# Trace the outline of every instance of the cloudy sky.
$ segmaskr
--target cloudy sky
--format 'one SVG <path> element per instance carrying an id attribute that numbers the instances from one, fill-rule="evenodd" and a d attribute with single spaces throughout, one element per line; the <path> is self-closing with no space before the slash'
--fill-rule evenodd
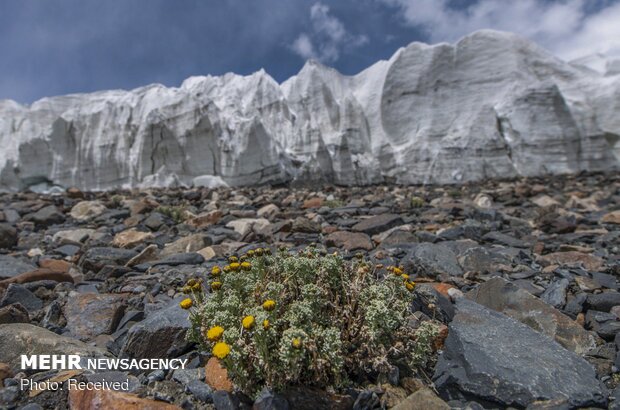
<path id="1" fill-rule="evenodd" d="M 282 81 L 299 71 L 306 59 L 315 58 L 347 74 L 355 74 L 379 59 L 388 58 L 400 47 L 413 41 L 452 42 L 477 29 L 492 28 L 516 32 L 534 40 L 564 59 L 570 59 L 595 52 L 620 52 L 620 0 L 257 0 L 0 0 L 0 99 L 9 98 L 26 104 L 45 96 L 114 88 L 128 89 L 155 82 L 177 87 L 187 76 L 232 72 L 247 74 L 263 68 L 277 80 Z"/>

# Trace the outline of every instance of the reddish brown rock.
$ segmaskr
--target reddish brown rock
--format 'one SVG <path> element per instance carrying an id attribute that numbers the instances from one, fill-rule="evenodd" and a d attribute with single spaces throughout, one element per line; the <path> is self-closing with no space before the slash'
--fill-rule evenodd
<path id="1" fill-rule="evenodd" d="M 363 233 L 359 232 L 338 231 L 328 235 L 325 239 L 325 245 L 328 247 L 335 247 L 342 248 L 348 251 L 363 250 L 369 251 L 373 249 L 373 246 L 369 236 Z"/>
<path id="2" fill-rule="evenodd" d="M 199 228 L 204 228 L 214 224 L 217 224 L 223 215 L 221 211 L 217 210 L 214 210 L 209 212 L 201 214 L 189 220 L 188 223 L 190 225 Z"/>
<path id="3" fill-rule="evenodd" d="M 599 271 L 604 264 L 604 260 L 597 256 L 580 252 L 572 251 L 566 252 L 557 252 L 538 257 L 539 261 L 546 265 L 555 264 L 563 266 L 574 266 L 583 265 L 583 267 L 589 271 Z"/>
<path id="4" fill-rule="evenodd" d="M 69 391 L 69 408 L 72 410 L 81 410 L 85 409 L 94 410 L 105 410 L 109 409 L 122 410 L 180 410 L 181 408 L 177 406 L 163 402 L 138 397 L 137 395 L 113 391 L 114 390 L 87 390 L 73 389 Z"/>
<path id="5" fill-rule="evenodd" d="M 322 205 L 323 207 L 324 199 L 319 197 L 316 197 L 305 200 L 302 206 L 302 208 L 307 209 L 316 208 L 320 208 Z"/>
<path id="6" fill-rule="evenodd" d="M 232 393 L 233 388 L 233 384 L 228 377 L 227 370 L 221 366 L 220 362 L 216 357 L 211 357 L 208 361 L 205 367 L 205 382 L 215 390 L 224 390 Z"/>

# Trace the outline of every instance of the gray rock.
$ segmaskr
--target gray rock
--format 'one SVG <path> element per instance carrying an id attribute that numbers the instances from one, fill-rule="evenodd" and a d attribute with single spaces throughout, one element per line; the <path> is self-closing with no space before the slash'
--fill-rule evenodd
<path id="1" fill-rule="evenodd" d="M 403 224 L 403 220 L 399 215 L 391 214 L 381 214 L 361 221 L 352 227 L 353 231 L 361 232 L 365 233 L 369 235 L 373 235 L 378 234 L 399 225 Z"/>
<path id="2" fill-rule="evenodd" d="M 439 358 L 433 379 L 438 392 L 445 400 L 464 400 L 475 397 L 478 401 L 492 405 L 525 407 L 537 400 L 567 400 L 571 407 L 606 406 L 607 392 L 596 378 L 594 368 L 582 358 L 562 347 L 554 341 L 509 317 L 461 297 L 456 303 L 457 314 L 450 326 L 443 352 Z"/>
<path id="3" fill-rule="evenodd" d="M 188 391 L 198 400 L 204 403 L 209 403 L 213 402 L 212 395 L 214 390 L 210 386 L 203 382 L 199 380 L 191 380 L 186 386 L 186 391 Z"/>
<path id="4" fill-rule="evenodd" d="M 457 260 L 456 254 L 447 246 L 443 244 L 421 243 L 413 248 L 404 259 L 405 269 L 410 272 L 419 271 L 423 274 L 430 277 L 435 277 L 440 274 L 446 274 L 452 276 L 463 276 L 463 271 Z"/>
<path id="5" fill-rule="evenodd" d="M 265 388 L 260 392 L 253 405 L 253 410 L 289 410 L 290 407 L 288 402 L 285 397 L 282 396 L 269 389 Z"/>
<path id="6" fill-rule="evenodd" d="M 519 248 L 526 248 L 530 246 L 530 244 L 526 242 L 503 233 L 495 231 L 491 231 L 483 236 L 484 241 L 505 246 Z"/>
<path id="7" fill-rule="evenodd" d="M 54 205 L 50 205 L 43 208 L 32 214 L 27 215 L 26 220 L 34 222 L 36 225 L 44 227 L 57 224 L 64 222 L 65 218 L 64 214 Z"/>
<path id="8" fill-rule="evenodd" d="M 171 302 L 168 306 L 149 314 L 145 320 L 136 324 L 129 329 L 125 343 L 121 351 L 120 356 L 124 357 L 147 358 L 161 358 L 176 357 L 182 354 L 189 348 L 190 344 L 185 340 L 185 336 L 190 326 L 188 318 L 188 312 L 179 306 L 180 299 Z"/>
<path id="9" fill-rule="evenodd" d="M 620 305 L 620 292 L 610 291 L 597 294 L 592 294 L 588 295 L 587 300 L 587 304 L 590 308 L 598 311 L 609 312 L 612 307 Z"/>
<path id="10" fill-rule="evenodd" d="M 82 257 L 79 262 L 80 266 L 87 270 L 91 270 L 97 272 L 102 269 L 106 265 L 124 265 L 132 258 L 137 255 L 138 252 L 134 250 L 105 247 L 95 247 L 89 249 Z"/>
<path id="11" fill-rule="evenodd" d="M 100 357 L 104 357 L 108 355 L 106 351 L 86 344 L 75 339 L 58 335 L 44 328 L 24 323 L 17 323 L 13 324 L 4 324 L 0 325 L 0 361 L 8 364 L 14 369 L 21 369 L 21 355 L 56 354 L 76 354 L 81 355 L 83 359 L 91 357 L 95 358 Z M 29 369 L 24 371 L 29 374 L 38 371 Z"/>
<path id="12" fill-rule="evenodd" d="M 486 273 L 497 270 L 497 265 L 501 264 L 505 265 L 510 263 L 510 261 L 502 255 L 483 247 L 473 247 L 466 250 L 458 256 L 458 261 L 463 270 L 482 273 Z"/>
<path id="13" fill-rule="evenodd" d="M 176 381 L 185 386 L 187 386 L 191 381 L 196 380 L 204 380 L 205 374 L 205 370 L 203 366 L 199 368 L 191 369 L 175 369 L 172 375 L 172 379 Z"/>
<path id="14" fill-rule="evenodd" d="M 88 340 L 102 334 L 109 334 L 113 333 L 124 314 L 126 303 L 126 299 L 125 295 L 109 294 L 83 293 L 71 297 L 69 302 L 63 307 L 63 312 L 67 322 L 66 327 L 73 336 L 84 340 Z"/>
<path id="15" fill-rule="evenodd" d="M 152 266 L 163 265 L 175 266 L 182 265 L 197 265 L 201 264 L 206 261 L 203 256 L 198 253 L 192 252 L 190 253 L 183 253 L 175 254 L 168 256 L 161 260 L 152 263 Z"/>
<path id="16" fill-rule="evenodd" d="M 4 296 L 0 302 L 0 307 L 11 305 L 15 303 L 19 303 L 29 311 L 27 312 L 33 312 L 42 308 L 44 302 L 35 295 L 24 286 L 20 284 L 15 284 L 13 283 L 8 286 L 5 292 Z"/>
<path id="17" fill-rule="evenodd" d="M 34 265 L 27 263 L 13 257 L 6 255 L 0 255 L 0 279 L 9 278 L 17 275 L 21 273 L 27 272 L 37 269 Z"/>
<path id="18" fill-rule="evenodd" d="M 18 239 L 17 230 L 12 226 L 8 224 L 4 223 L 0 223 L 0 249 L 4 248 L 9 249 L 14 247 L 17 245 Z"/>
<path id="19" fill-rule="evenodd" d="M 564 347 L 578 354 L 583 354 L 597 345 L 597 338 L 574 321 L 538 298 L 502 278 L 496 277 L 482 284 L 477 288 L 467 293 L 466 297 L 478 303 L 496 311 L 501 312 L 543 334 L 554 339 Z"/>
<path id="20" fill-rule="evenodd" d="M 18 303 L 0 308 L 0 324 L 19 323 L 29 323 L 29 314 L 25 307 Z"/>
<path id="21" fill-rule="evenodd" d="M 570 283 L 568 279 L 561 279 L 553 282 L 549 285 L 545 291 L 540 297 L 544 301 L 555 308 L 562 308 L 566 302 L 567 290 Z"/>

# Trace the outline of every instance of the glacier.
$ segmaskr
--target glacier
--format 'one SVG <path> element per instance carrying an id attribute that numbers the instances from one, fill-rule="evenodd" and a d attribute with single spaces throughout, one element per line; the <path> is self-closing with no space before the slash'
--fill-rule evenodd
<path id="1" fill-rule="evenodd" d="M 388 61 L 380 61 L 352 77 L 310 60 L 298 74 L 280 84 L 262 70 L 248 76 L 233 75 L 189 77 L 177 89 L 155 84 L 128 91 L 118 90 L 44 98 L 26 107 L 10 100 L 0 100 L 0 190 L 13 191 L 35 186 L 77 187 L 88 190 L 191 186 L 239 186 L 292 183 L 331 183 L 340 185 L 462 183 L 486 179 L 617 170 L 620 164 L 620 72 L 615 61 L 607 71 L 591 69 L 587 62 L 565 62 L 530 41 L 510 33 L 482 29 L 451 44 L 428 45 L 416 42 L 398 50 Z"/>

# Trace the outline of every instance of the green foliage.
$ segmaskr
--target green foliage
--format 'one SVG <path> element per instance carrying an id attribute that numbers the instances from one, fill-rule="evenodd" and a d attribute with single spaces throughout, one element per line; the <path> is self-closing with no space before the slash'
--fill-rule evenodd
<path id="1" fill-rule="evenodd" d="M 425 204 L 425 202 L 423 198 L 417 196 L 413 196 L 410 200 L 410 204 L 412 208 L 420 208 L 424 206 Z"/>
<path id="2" fill-rule="evenodd" d="M 185 208 L 180 206 L 159 206 L 155 211 L 170 218 L 177 224 L 184 222 L 186 218 Z"/>
<path id="3" fill-rule="evenodd" d="M 400 269 L 394 269 L 381 280 L 378 268 L 360 259 L 346 261 L 338 255 L 322 255 L 315 249 L 309 248 L 294 256 L 284 249 L 272 256 L 262 251 L 252 252 L 244 264 L 234 261 L 221 269 L 215 268 L 215 274 L 204 284 L 208 288 L 211 281 L 221 282 L 221 288 L 208 295 L 200 291 L 194 294 L 196 302 L 190 312 L 191 328 L 189 338 L 210 353 L 216 343 L 226 343 L 231 349 L 229 354 L 221 359 L 235 385 L 248 394 L 255 394 L 265 386 L 277 388 L 299 384 L 321 387 L 342 387 L 352 379 L 366 379 L 369 372 L 376 374 L 387 373 L 393 365 L 404 363 L 412 368 L 422 363 L 421 356 L 428 353 L 426 347 L 416 349 L 415 330 L 408 325 L 411 314 L 408 308 L 415 294 L 411 291 L 414 285 Z M 223 335 L 215 340 L 207 340 L 208 331 L 217 326 L 224 328 Z M 252 316 L 255 324 L 248 329 L 241 324 L 247 316 Z M 266 300 L 276 302 L 274 307 L 265 304 Z"/>
<path id="4" fill-rule="evenodd" d="M 338 199 L 334 199 L 330 200 L 326 200 L 323 205 L 333 209 L 343 207 L 344 205 L 343 201 L 342 201 Z"/>

